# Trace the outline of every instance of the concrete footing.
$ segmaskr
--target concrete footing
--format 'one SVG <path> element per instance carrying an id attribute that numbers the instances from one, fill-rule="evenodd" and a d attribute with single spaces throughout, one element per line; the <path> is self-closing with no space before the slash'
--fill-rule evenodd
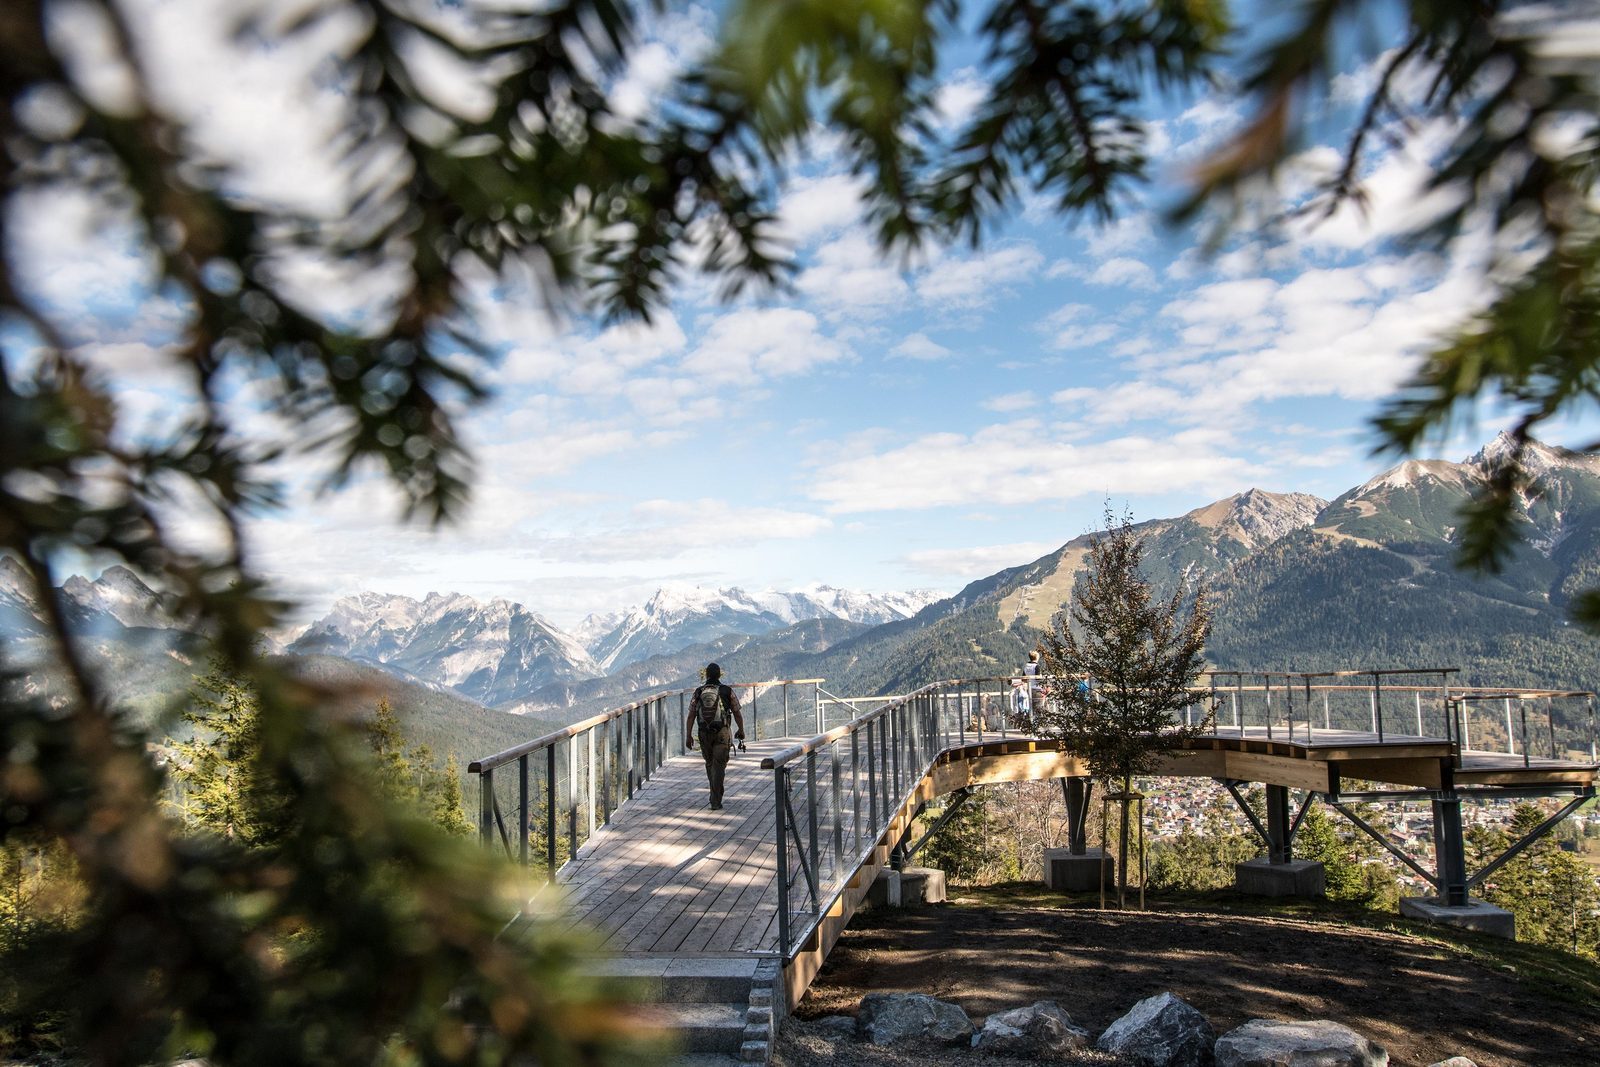
<path id="1" fill-rule="evenodd" d="M 945 871 L 929 868 L 908 867 L 902 871 L 887 869 L 880 870 L 868 892 L 867 902 L 878 907 L 898 907 L 945 902 L 948 898 Z"/>
<path id="2" fill-rule="evenodd" d="M 1324 865 L 1319 862 L 1293 860 L 1281 863 L 1273 863 L 1262 857 L 1237 864 L 1235 868 L 1236 877 L 1235 886 L 1239 892 L 1249 895 L 1272 897 L 1324 897 L 1326 893 Z"/>
<path id="3" fill-rule="evenodd" d="M 869 888 L 866 902 L 875 907 L 900 907 L 902 902 L 902 889 L 901 872 L 886 868 L 878 871 L 873 883 Z"/>
<path id="4" fill-rule="evenodd" d="M 916 867 L 912 868 L 908 867 L 901 871 L 901 900 L 903 906 L 915 906 L 921 904 L 944 903 L 948 898 L 945 872 L 937 869 Z"/>
<path id="5" fill-rule="evenodd" d="M 1066 848 L 1051 848 L 1043 851 L 1043 878 L 1045 886 L 1059 891 L 1078 892 L 1097 892 L 1101 885 L 1103 857 L 1101 848 L 1089 848 L 1084 854 L 1074 855 Z M 1116 883 L 1115 859 L 1104 861 L 1104 876 L 1107 887 L 1114 887 Z"/>
<path id="6" fill-rule="evenodd" d="M 1402 916 L 1423 921 L 1469 929 L 1510 940 L 1515 940 L 1515 919 L 1512 913 L 1484 901 L 1470 898 L 1465 906 L 1448 906 L 1436 897 L 1400 898 L 1399 909 Z"/>

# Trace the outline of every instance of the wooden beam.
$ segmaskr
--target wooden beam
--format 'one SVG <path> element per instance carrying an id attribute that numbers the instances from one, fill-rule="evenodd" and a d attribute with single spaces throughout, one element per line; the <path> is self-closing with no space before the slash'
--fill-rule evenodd
<path id="1" fill-rule="evenodd" d="M 1445 760 L 1437 758 L 1410 757 L 1390 759 L 1357 758 L 1340 761 L 1338 774 L 1344 777 L 1384 783 L 1406 785 L 1429 789 L 1445 789 L 1443 767 Z"/>
<path id="2" fill-rule="evenodd" d="M 1298 758 L 1239 752 L 1225 753 L 1224 764 L 1225 772 L 1221 777 L 1320 792 L 1328 791 L 1329 776 L 1326 764 L 1317 763 Z"/>

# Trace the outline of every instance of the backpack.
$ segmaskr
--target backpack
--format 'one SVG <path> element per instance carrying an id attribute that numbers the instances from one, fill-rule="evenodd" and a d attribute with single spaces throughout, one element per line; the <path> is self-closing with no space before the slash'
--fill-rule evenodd
<path id="1" fill-rule="evenodd" d="M 726 725 L 728 720 L 726 703 L 721 696 L 722 684 L 709 684 L 699 688 L 695 694 L 697 720 L 702 729 L 719 728 Z"/>

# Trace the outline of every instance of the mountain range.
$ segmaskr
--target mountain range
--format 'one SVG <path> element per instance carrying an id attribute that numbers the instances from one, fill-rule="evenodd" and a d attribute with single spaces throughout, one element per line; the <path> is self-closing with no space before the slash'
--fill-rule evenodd
<path id="1" fill-rule="evenodd" d="M 1600 457 L 1535 444 L 1528 459 L 1538 481 L 1519 501 L 1517 543 L 1498 573 L 1476 576 L 1454 566 L 1463 505 L 1510 445 L 1503 435 L 1465 462 L 1407 460 L 1329 501 L 1304 493 L 1242 492 L 1179 516 L 1141 522 L 1146 572 L 1162 593 L 1201 579 L 1210 588 L 1215 618 L 1207 657 L 1219 668 L 1292 670 L 1447 665 L 1462 667 L 1464 682 L 1600 689 L 1594 639 L 1567 623 L 1566 604 L 1577 589 L 1600 583 Z M 636 610 L 587 618 L 569 635 L 518 603 L 435 593 L 421 600 L 368 592 L 346 597 L 286 645 L 291 656 L 379 673 L 418 692 L 559 722 L 624 702 L 637 693 L 692 684 L 701 665 L 716 658 L 730 678 L 818 677 L 837 693 L 901 692 L 935 679 L 1009 672 L 1017 668 L 1070 595 L 1084 565 L 1091 535 L 1082 535 L 1034 561 L 973 582 L 949 598 L 923 592 L 874 596 L 820 586 L 788 594 L 664 587 Z M 63 587 L 74 627 L 92 635 L 104 661 L 117 664 L 124 691 L 165 678 L 187 657 L 181 637 L 162 621 L 156 594 L 125 568 L 111 568 L 94 581 L 72 578 Z M 16 562 L 0 557 L 0 632 L 25 644 L 37 639 L 43 627 Z"/>
<path id="2" fill-rule="evenodd" d="M 686 649 L 699 650 L 735 635 L 743 641 L 791 628 L 815 618 L 859 628 L 909 616 L 939 596 L 926 590 L 878 595 L 820 586 L 793 592 L 750 593 L 737 588 L 716 590 L 674 585 L 659 589 L 643 606 L 608 617 L 590 616 L 577 628 L 585 639 L 562 631 L 526 607 L 500 598 L 483 603 L 465 595 L 432 593 L 420 601 L 404 596 L 366 592 L 339 599 L 328 614 L 312 623 L 287 646 L 289 653 L 331 655 L 382 667 L 399 675 L 442 686 L 491 707 L 571 707 L 582 683 L 619 676 L 649 688 L 664 671 L 657 659 L 677 660 Z M 616 681 L 587 689 L 596 694 L 617 692 Z M 674 679 L 688 668 L 672 668 Z"/>

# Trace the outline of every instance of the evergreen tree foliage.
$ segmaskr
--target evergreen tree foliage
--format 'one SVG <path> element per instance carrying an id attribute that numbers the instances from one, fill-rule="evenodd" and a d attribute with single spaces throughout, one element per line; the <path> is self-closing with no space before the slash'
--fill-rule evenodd
<path id="1" fill-rule="evenodd" d="M 1149 876 L 1152 887 L 1187 890 L 1212 890 L 1234 885 L 1236 865 L 1261 854 L 1261 842 L 1251 829 L 1240 826 L 1240 817 L 1229 797 L 1216 797 L 1207 805 L 1200 830 L 1184 829 L 1174 838 L 1156 843 L 1151 852 Z M 1255 806 L 1259 806 L 1259 789 L 1246 796 Z"/>
<path id="2" fill-rule="evenodd" d="M 959 884 L 976 884 L 989 863 L 990 837 L 986 831 L 990 815 L 989 790 L 978 788 L 963 802 L 959 810 L 925 845 L 921 854 L 927 865 L 943 871 L 950 880 Z M 942 809 L 928 811 L 926 818 L 935 819 L 942 813 Z"/>
<path id="3" fill-rule="evenodd" d="M 1593 868 L 1560 847 L 1548 834 L 1500 867 L 1479 889 L 1484 899 L 1514 913 L 1518 939 L 1550 945 L 1592 960 L 1600 960 L 1600 882 Z M 1547 814 L 1530 802 L 1515 807 L 1508 828 L 1474 826 L 1467 833 L 1469 870 L 1479 870 L 1543 822 Z"/>
<path id="4" fill-rule="evenodd" d="M 1203 650 L 1211 621 L 1205 588 L 1175 591 L 1167 601 L 1158 601 L 1139 567 L 1145 547 L 1128 514 L 1117 520 L 1107 508 L 1106 531 L 1090 539 L 1085 566 L 1068 610 L 1058 615 L 1042 643 L 1041 671 L 1047 695 L 1034 714 L 1035 727 L 1048 736 L 1059 737 L 1069 750 L 1086 760 L 1094 776 L 1114 781 L 1125 798 L 1133 789 L 1133 777 L 1152 773 L 1166 754 L 1210 732 L 1211 716 L 1185 726 L 1176 715 L 1194 701 L 1193 687 L 1204 667 Z M 1130 826 L 1125 799 L 1118 832 L 1118 898 L 1126 892 Z"/>
<path id="5" fill-rule="evenodd" d="M 1336 818 L 1314 803 L 1302 821 L 1294 842 L 1295 858 L 1323 863 L 1328 899 L 1361 904 L 1377 909 L 1392 909 L 1398 900 L 1398 882 L 1393 870 L 1384 860 L 1380 847 L 1363 832 L 1343 818 Z M 1359 813 L 1370 823 L 1381 823 L 1376 811 L 1368 807 Z"/>
<path id="6" fill-rule="evenodd" d="M 189 703 L 181 713 L 182 721 L 193 729 L 190 740 L 171 744 L 173 756 L 167 772 L 177 787 L 179 809 L 185 822 L 250 847 L 269 845 L 281 839 L 290 814 L 283 792 L 270 778 L 270 768 L 263 762 L 261 728 L 257 703 L 245 680 L 229 671 L 224 662 L 214 660 L 207 674 L 195 680 Z"/>

